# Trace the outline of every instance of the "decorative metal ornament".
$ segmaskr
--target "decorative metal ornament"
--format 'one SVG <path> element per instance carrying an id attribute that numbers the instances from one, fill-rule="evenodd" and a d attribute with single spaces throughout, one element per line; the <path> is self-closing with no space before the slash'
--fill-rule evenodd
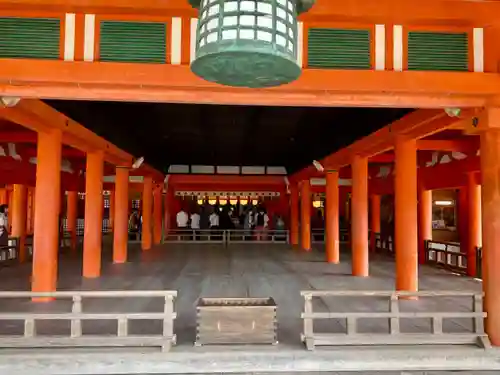
<path id="1" fill-rule="evenodd" d="M 277 86 L 289 83 L 297 79 L 301 73 L 301 67 L 297 64 L 298 44 L 297 15 L 311 8 L 316 0 L 188 0 L 192 5 L 199 9 L 195 53 L 195 59 L 191 65 L 191 70 L 205 80 L 229 86 L 256 88 Z"/>

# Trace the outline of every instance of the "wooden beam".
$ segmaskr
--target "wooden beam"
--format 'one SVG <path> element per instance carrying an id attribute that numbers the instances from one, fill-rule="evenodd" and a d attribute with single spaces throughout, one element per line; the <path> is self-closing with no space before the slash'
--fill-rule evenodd
<path id="1" fill-rule="evenodd" d="M 325 22 L 327 21 L 367 23 L 408 24 L 455 25 L 465 26 L 469 25 L 482 26 L 498 23 L 496 15 L 500 14 L 500 4 L 495 1 L 437 0 L 407 0 L 403 2 L 398 0 L 379 0 L 375 2 L 368 0 L 347 0 L 340 2 L 333 2 L 329 0 L 317 0 L 312 9 L 301 17 L 305 21 Z M 196 17 L 197 12 L 190 7 L 187 0 L 171 0 L 167 1 L 151 0 L 143 0 L 139 2 L 132 0 L 3 0 L 0 4 L 0 10 L 21 11 L 29 11 L 33 14 L 52 11 L 61 13 L 65 12 L 107 14 L 131 14 L 139 16 L 181 16 Z"/>
<path id="2" fill-rule="evenodd" d="M 57 128 L 62 130 L 63 134 L 63 143 L 86 153 L 98 150 L 104 151 L 106 161 L 115 165 L 126 167 L 131 167 L 133 160 L 133 156 L 107 141 L 83 126 L 46 104 L 36 99 L 23 99 L 14 107 L 8 107 L 0 108 L 0 116 L 8 120 L 23 126 L 34 131 L 45 131 L 50 128 Z M 151 176 L 157 181 L 163 182 L 163 174 L 145 163 L 139 170 L 142 174 Z"/>
<path id="3" fill-rule="evenodd" d="M 65 158 L 79 158 L 83 160 L 86 156 L 84 152 L 80 150 L 72 148 L 64 148 L 62 151 L 62 157 Z M 37 156 L 37 152 L 36 148 L 31 147 L 23 150 L 18 153 L 23 157 L 25 156 L 29 158 L 30 157 L 35 157 Z"/>
<path id="4" fill-rule="evenodd" d="M 479 150 L 479 139 L 463 140 L 421 140 L 423 139 L 417 141 L 417 146 L 418 150 L 439 151 L 460 152 L 464 153 L 468 153 Z"/>
<path id="5" fill-rule="evenodd" d="M 33 132 L 25 131 L 18 131 L 16 132 L 0 132 L 0 142 L 11 143 L 36 143 L 37 141 L 37 134 Z"/>
<path id="6" fill-rule="evenodd" d="M 187 66 L 118 63 L 46 61 L 39 60 L 1 59 L 0 64 L 0 93 L 13 96 L 70 99 L 137 101 L 247 105 L 322 106 L 373 106 L 413 108 L 480 107 L 493 97 L 500 96 L 500 75 L 487 73 L 395 71 L 345 71 L 314 69 L 305 69 L 301 77 L 291 84 L 269 89 L 255 89 L 233 88 L 210 83 L 195 76 Z"/>
<path id="7" fill-rule="evenodd" d="M 235 176 L 225 175 L 196 175 L 172 174 L 169 177 L 168 183 L 174 185 L 180 184 L 201 185 L 211 184 L 226 185 L 236 185 L 234 184 L 243 185 L 280 185 L 284 186 L 285 184 L 284 176 L 271 176 L 267 175 L 257 176 L 245 176 L 239 175 Z"/>
<path id="8" fill-rule="evenodd" d="M 451 126 L 456 122 L 462 120 L 459 118 L 449 117 L 443 110 L 439 109 L 430 110 L 428 109 L 421 109 L 409 114 L 387 126 L 335 153 L 322 160 L 323 165 L 334 167 L 341 167 L 350 163 L 353 155 L 358 155 L 370 157 L 387 151 L 394 148 L 394 137 L 398 135 L 403 135 L 412 138 L 422 138 L 445 129 Z M 464 117 L 473 116 L 474 110 L 463 111 L 462 116 Z"/>
<path id="9" fill-rule="evenodd" d="M 104 150 L 106 161 L 117 165 L 130 166 L 133 158 L 130 154 L 126 153 L 89 130 L 48 105 L 36 99 L 23 99 L 14 107 L 4 108 L 0 108 L 0 116 L 17 123 L 34 131 L 45 131 L 49 128 L 57 128 L 63 130 L 63 142 L 68 145 L 86 152 L 91 152 L 97 150 Z"/>
<path id="10" fill-rule="evenodd" d="M 393 163 L 395 159 L 395 157 L 393 153 L 382 153 L 384 154 L 379 154 L 372 156 L 369 160 L 370 163 Z"/>
<path id="11" fill-rule="evenodd" d="M 452 126 L 457 122 L 463 121 L 463 119 L 475 115 L 476 109 L 463 110 L 460 117 L 450 117 L 441 109 L 421 109 L 413 112 L 385 127 L 328 156 L 319 162 L 327 169 L 338 169 L 350 164 L 354 155 L 373 158 L 377 155 L 385 152 L 394 148 L 394 137 L 400 135 L 419 139 L 440 131 Z M 291 181 L 298 181 L 309 178 L 312 172 L 311 166 L 289 177 Z"/>

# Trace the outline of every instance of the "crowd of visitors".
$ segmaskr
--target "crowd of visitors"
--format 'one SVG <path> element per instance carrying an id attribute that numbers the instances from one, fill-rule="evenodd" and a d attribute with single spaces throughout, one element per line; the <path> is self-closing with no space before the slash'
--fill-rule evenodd
<path id="1" fill-rule="evenodd" d="M 186 233 L 186 231 L 193 231 L 193 235 L 198 237 L 200 233 L 215 235 L 220 235 L 222 231 L 232 230 L 237 231 L 243 235 L 245 239 L 265 240 L 268 236 L 268 232 L 271 228 L 276 231 L 285 231 L 285 223 L 283 219 L 280 215 L 275 215 L 273 224 L 264 207 L 257 207 L 249 206 L 240 208 L 237 210 L 232 206 L 220 206 L 202 205 L 192 209 L 190 213 L 186 212 L 183 208 L 176 214 L 176 222 L 179 233 Z"/>

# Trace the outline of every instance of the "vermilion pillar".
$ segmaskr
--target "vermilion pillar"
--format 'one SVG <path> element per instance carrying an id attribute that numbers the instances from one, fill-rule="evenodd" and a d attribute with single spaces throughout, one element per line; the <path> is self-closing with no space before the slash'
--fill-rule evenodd
<path id="1" fill-rule="evenodd" d="M 155 245 L 161 243 L 162 237 L 162 185 L 156 185 L 154 189 L 154 206 L 153 211 L 154 223 L 153 240 Z"/>
<path id="2" fill-rule="evenodd" d="M 71 237 L 71 248 L 73 251 L 76 250 L 77 240 L 77 220 L 78 212 L 77 214 L 78 206 L 78 191 L 67 191 L 67 211 L 66 215 L 67 219 L 67 229 L 70 233 Z"/>
<path id="3" fill-rule="evenodd" d="M 115 204 L 115 190 L 111 190 L 110 192 L 109 199 L 109 222 L 110 230 L 113 231 L 114 229 L 114 224 Z"/>
<path id="4" fill-rule="evenodd" d="M 483 289 L 485 296 L 485 309 L 487 313 L 486 326 L 486 331 L 493 345 L 500 346 L 500 297 L 500 273 L 497 268 L 500 263 L 500 168 L 500 108 L 487 109 L 484 127 L 486 128 L 480 135 L 480 152 L 482 187 L 481 193 L 482 205 L 482 235 L 483 247 L 482 251 Z"/>
<path id="5" fill-rule="evenodd" d="M 368 159 L 360 156 L 354 156 L 352 164 L 352 183 L 351 216 L 352 272 L 354 276 L 368 277 L 369 273 L 368 238 Z"/>
<path id="6" fill-rule="evenodd" d="M 476 183 L 476 177 L 474 173 L 468 173 L 468 191 L 467 195 L 468 199 L 468 232 L 467 255 L 467 272 L 470 277 L 475 277 L 477 272 L 476 267 L 476 248 L 482 246 L 482 240 L 481 236 L 482 232 L 481 213 L 481 185 Z"/>
<path id="7" fill-rule="evenodd" d="M 12 220 L 12 236 L 19 238 L 19 261 L 23 263 L 26 259 L 25 244 L 26 229 L 27 211 L 27 188 L 23 185 L 15 184 L 13 187 L 13 197 L 12 201 L 13 205 L 10 209 L 10 212 Z"/>
<path id="8" fill-rule="evenodd" d="M 396 264 L 396 286 L 397 290 L 408 291 L 418 291 L 418 240 L 417 175 L 417 153 L 416 140 L 398 137 L 395 144 L 395 242 Z"/>
<path id="9" fill-rule="evenodd" d="M 0 205 L 3 204 L 7 204 L 8 202 L 8 193 L 6 188 L 2 188 L 1 190 L 0 188 Z"/>
<path id="10" fill-rule="evenodd" d="M 8 207 L 11 208 L 12 208 L 13 204 L 13 185 L 8 185 L 7 189 L 8 191 Z M 8 224 L 11 226 L 11 223 Z"/>
<path id="11" fill-rule="evenodd" d="M 467 184 L 458 190 L 458 224 L 459 240 L 463 251 L 467 252 L 469 241 L 469 213 L 468 192 L 468 188 Z"/>
<path id="12" fill-rule="evenodd" d="M 32 292 L 48 292 L 56 290 L 57 274 L 59 223 L 60 187 L 61 145 L 62 133 L 58 130 L 38 133 L 37 154 L 36 183 L 35 198 L 34 245 L 32 283 Z"/>
<path id="13" fill-rule="evenodd" d="M 310 252 L 312 248 L 311 243 L 311 186 L 309 180 L 304 180 L 301 184 L 301 239 L 302 249 Z"/>
<path id="14" fill-rule="evenodd" d="M 83 276 L 89 278 L 95 278 L 100 276 L 101 268 L 102 229 L 103 207 L 103 197 L 102 193 L 103 179 L 103 151 L 97 151 L 87 154 L 86 177 L 85 214 L 84 241 L 83 266 Z"/>
<path id="15" fill-rule="evenodd" d="M 35 191 L 33 187 L 28 187 L 27 202 L 27 217 L 26 230 L 28 235 L 32 235 L 33 234 L 34 226 L 34 209 Z"/>
<path id="16" fill-rule="evenodd" d="M 116 170 L 115 189 L 114 193 L 115 197 L 114 212 L 113 250 L 113 263 L 125 263 L 127 259 L 128 231 L 128 205 L 129 169 L 117 167 Z"/>
<path id="17" fill-rule="evenodd" d="M 143 184 L 142 205 L 142 216 L 143 220 L 142 225 L 142 250 L 149 250 L 152 245 L 152 221 L 153 185 L 152 177 L 145 176 Z"/>
<path id="18" fill-rule="evenodd" d="M 295 185 L 291 185 L 290 190 L 291 195 L 290 196 L 290 238 L 291 244 L 295 246 L 299 245 L 299 191 L 297 185 L 293 184 Z"/>
<path id="19" fill-rule="evenodd" d="M 325 221 L 326 229 L 326 244 L 327 262 L 331 263 L 338 264 L 340 260 L 339 249 L 339 187 L 338 185 L 339 175 L 337 171 L 328 171 L 326 175 L 326 223 Z"/>
<path id="20" fill-rule="evenodd" d="M 426 241 L 432 240 L 432 190 L 426 190 L 423 186 L 419 186 L 419 223 L 418 230 L 419 240 L 418 260 L 420 264 L 424 264 L 426 255 L 425 252 L 425 247 Z"/>
<path id="21" fill-rule="evenodd" d="M 376 233 L 380 234 L 381 228 L 381 195 L 372 194 L 370 198 L 371 208 L 371 236 L 370 240 L 371 246 L 371 250 L 375 252 L 376 246 Z"/>

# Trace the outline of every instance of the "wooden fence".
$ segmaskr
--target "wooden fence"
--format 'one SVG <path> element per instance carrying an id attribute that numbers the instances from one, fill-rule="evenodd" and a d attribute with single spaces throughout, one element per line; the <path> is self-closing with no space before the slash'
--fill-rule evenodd
<path id="1" fill-rule="evenodd" d="M 393 238 L 391 237 L 385 238 L 387 239 L 382 239 L 381 234 L 379 233 L 375 233 L 375 250 L 380 253 L 383 253 L 388 254 L 394 256 L 395 254 L 394 249 Z"/>
<path id="2" fill-rule="evenodd" d="M 90 291 L 86 292 L 74 291 L 66 292 L 41 293 L 23 292 L 0 292 L 0 303 L 5 303 L 5 299 L 44 299 L 67 300 L 71 301 L 71 312 L 4 312 L 0 313 L 0 321 L 24 321 L 24 334 L 19 336 L 0 334 L 0 348 L 34 348 L 57 347 L 158 347 L 167 352 L 176 341 L 176 337 L 173 331 L 173 323 L 176 316 L 174 309 L 174 299 L 177 295 L 177 291 Z M 84 308 L 86 299 L 112 300 L 121 299 L 129 299 L 131 306 L 138 298 L 163 298 L 163 312 L 86 312 Z M 162 331 L 153 335 L 130 335 L 128 327 L 131 320 L 163 321 Z M 117 335 L 97 334 L 83 334 L 82 323 L 88 321 L 111 321 L 117 321 Z M 70 322 L 69 332 L 64 336 L 49 334 L 37 334 L 37 325 L 38 321 Z"/>
<path id="3" fill-rule="evenodd" d="M 433 292 L 429 291 L 417 292 L 377 291 L 301 291 L 305 301 L 303 316 L 304 331 L 301 339 L 311 351 L 317 346 L 374 345 L 408 345 L 453 344 L 476 344 L 486 348 L 491 347 L 484 329 L 483 297 L 481 293 L 455 291 L 445 292 Z M 401 299 L 421 298 L 430 297 L 438 299 L 440 303 L 446 297 L 459 298 L 465 298 L 472 302 L 471 311 L 457 312 L 455 304 L 446 312 L 422 311 L 422 307 L 427 307 L 423 301 L 405 301 L 409 303 L 417 303 L 419 311 L 401 311 L 400 307 Z M 362 310 L 367 304 L 368 299 L 381 298 L 388 302 L 388 311 L 378 312 L 372 308 L 368 311 L 344 312 L 313 312 L 313 298 L 331 299 L 333 304 L 344 308 L 348 305 L 344 297 L 357 297 L 352 304 L 357 310 Z M 334 319 L 346 322 L 346 331 L 337 333 L 319 333 L 314 331 L 314 321 L 319 319 Z M 468 318 L 472 323 L 472 330 L 465 332 L 458 333 L 444 332 L 443 327 L 443 319 L 463 319 Z M 429 331 L 416 333 L 402 332 L 400 326 L 402 319 L 414 321 L 421 318 L 429 319 L 431 323 Z M 388 332 L 361 332 L 359 328 L 359 319 L 375 319 L 384 320 L 388 327 Z"/>
<path id="4" fill-rule="evenodd" d="M 460 244 L 458 243 L 431 241 L 425 241 L 426 263 L 436 265 L 461 273 L 466 273 L 467 269 L 467 254 L 461 251 Z"/>
<path id="5" fill-rule="evenodd" d="M 265 231 L 260 231 L 256 230 L 252 232 L 243 230 L 230 230 L 226 231 L 225 237 L 228 244 L 232 243 L 239 244 L 251 243 L 253 242 L 275 244 L 289 244 L 289 230 L 272 230 L 270 229 Z"/>
<path id="6" fill-rule="evenodd" d="M 326 238 L 325 231 L 324 229 L 312 229 L 311 233 L 312 243 L 325 243 Z M 346 244 L 350 242 L 350 230 L 345 228 L 341 228 L 339 232 L 339 242 L 345 244 Z"/>

